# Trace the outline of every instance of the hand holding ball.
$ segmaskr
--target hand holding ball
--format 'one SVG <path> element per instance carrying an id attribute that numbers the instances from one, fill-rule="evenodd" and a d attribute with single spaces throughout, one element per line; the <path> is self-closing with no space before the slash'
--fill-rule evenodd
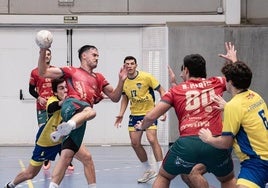
<path id="1" fill-rule="evenodd" d="M 37 45 L 41 48 L 49 48 L 51 45 L 53 41 L 53 36 L 51 32 L 47 30 L 40 30 L 37 34 L 35 40 Z"/>

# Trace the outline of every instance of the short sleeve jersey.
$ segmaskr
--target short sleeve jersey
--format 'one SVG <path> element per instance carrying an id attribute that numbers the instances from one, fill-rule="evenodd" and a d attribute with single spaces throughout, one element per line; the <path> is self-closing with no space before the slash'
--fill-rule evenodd
<path id="1" fill-rule="evenodd" d="M 58 145 L 62 141 L 56 142 L 52 142 L 52 140 L 50 138 L 50 134 L 55 131 L 56 131 L 57 126 L 59 125 L 62 119 L 61 115 L 60 110 L 58 110 L 54 112 L 52 116 L 50 116 L 45 125 L 40 127 L 36 137 L 36 142 L 39 146 L 46 147 Z M 47 108 L 51 103 L 59 101 L 57 97 L 55 96 L 53 96 L 49 98 L 47 102 Z"/>
<path id="2" fill-rule="evenodd" d="M 62 68 L 61 68 L 64 74 L 64 77 L 67 83 L 68 89 L 68 97 L 73 97 L 83 101 L 87 102 L 92 106 L 97 103 L 101 100 L 103 99 L 103 95 L 102 91 L 105 86 L 109 85 L 108 81 L 106 80 L 102 74 L 98 73 L 92 73 L 90 74 L 86 71 L 81 68 L 69 67 L 64 67 Z"/>
<path id="3" fill-rule="evenodd" d="M 150 74 L 142 71 L 138 71 L 138 73 L 136 77 L 132 79 L 127 78 L 124 83 L 123 90 L 123 95 L 126 95 L 130 102 L 130 110 L 132 115 L 144 115 L 154 107 L 155 103 L 155 99 L 154 90 L 157 90 L 160 86 L 159 82 Z"/>
<path id="4" fill-rule="evenodd" d="M 226 79 L 223 77 L 212 77 L 208 79 L 191 79 L 185 82 L 183 82 L 172 88 L 161 98 L 162 101 L 167 103 L 174 107 L 176 114 L 178 118 L 179 125 L 178 125 L 180 136 L 197 136 L 200 129 L 203 128 L 209 128 L 213 135 L 221 135 L 222 128 L 222 124 L 221 111 L 215 109 L 211 106 L 216 105 L 212 100 L 213 96 L 218 95 L 222 96 L 224 91 L 226 90 Z"/>
<path id="5" fill-rule="evenodd" d="M 36 68 L 31 71 L 31 72 L 29 84 L 32 85 L 34 85 L 39 96 L 43 97 L 43 98 L 47 99 L 53 95 L 53 93 L 51 83 L 51 79 L 49 78 L 40 77 L 38 72 L 38 68 Z M 46 106 L 41 106 L 36 99 L 36 106 L 37 110 L 45 110 L 46 108 Z"/>
<path id="6" fill-rule="evenodd" d="M 249 158 L 259 158 L 264 160 L 268 160 L 268 113 L 266 104 L 260 95 L 253 91 L 249 90 L 236 95 L 225 105 L 224 112 L 224 118 L 223 135 L 230 135 L 234 137 L 234 142 L 233 146 L 238 158 L 242 161 Z"/>

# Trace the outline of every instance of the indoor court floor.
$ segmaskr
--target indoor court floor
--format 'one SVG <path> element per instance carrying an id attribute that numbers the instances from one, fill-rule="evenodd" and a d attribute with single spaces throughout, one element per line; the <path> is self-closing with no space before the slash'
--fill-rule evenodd
<path id="1" fill-rule="evenodd" d="M 142 184 L 138 184 L 136 180 L 140 177 L 142 173 L 141 166 L 133 150 L 130 146 L 87 146 L 92 154 L 95 165 L 97 181 L 97 188 L 148 188 L 152 187 L 152 181 Z M 0 147 L 0 187 L 4 187 L 4 184 L 12 180 L 19 171 L 28 166 L 29 160 L 31 156 L 33 147 L 29 146 L 25 147 L 17 147 L 12 146 L 8 147 Z M 66 171 L 65 176 L 59 188 L 87 188 L 86 178 L 85 180 L 82 164 L 78 160 L 74 159 L 73 163 L 75 167 L 74 171 Z M 23 188 L 48 188 L 53 167 L 56 162 L 52 162 L 51 168 L 46 171 L 42 169 L 38 175 L 33 180 L 27 181 L 17 186 Z M 206 174 L 205 176 L 208 180 L 211 188 L 218 188 L 221 186 L 212 174 Z M 172 181 L 170 188 L 185 188 L 187 187 L 182 181 L 180 177 L 178 177 Z M 149 146 L 145 146 L 148 154 L 149 160 L 154 165 L 154 158 L 151 150 Z M 234 157 L 235 170 L 236 174 L 239 172 L 239 161 Z M 165 154 L 168 150 L 168 146 L 164 146 L 163 150 Z"/>

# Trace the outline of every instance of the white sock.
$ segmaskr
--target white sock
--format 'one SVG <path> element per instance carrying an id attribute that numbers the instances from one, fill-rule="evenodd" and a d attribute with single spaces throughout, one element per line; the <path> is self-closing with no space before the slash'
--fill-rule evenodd
<path id="1" fill-rule="evenodd" d="M 50 183 L 49 188 L 58 188 L 60 186 L 56 184 L 57 183 L 51 182 Z"/>
<path id="2" fill-rule="evenodd" d="M 142 162 L 142 167 L 144 172 L 145 171 L 149 169 L 150 169 L 150 165 L 148 161 L 144 162 Z"/>
<path id="3" fill-rule="evenodd" d="M 158 161 L 156 162 L 157 166 L 157 170 L 158 172 L 162 164 L 162 161 Z"/>
<path id="4" fill-rule="evenodd" d="M 67 122 L 72 128 L 72 130 L 76 128 L 76 122 L 74 120 L 70 120 Z"/>
<path id="5" fill-rule="evenodd" d="M 16 186 L 12 180 L 9 184 L 8 182 L 8 186 L 11 188 L 15 188 Z"/>
<path id="6" fill-rule="evenodd" d="M 97 187 L 96 183 L 92 183 L 94 184 L 90 184 L 89 183 L 88 188 L 97 188 Z"/>

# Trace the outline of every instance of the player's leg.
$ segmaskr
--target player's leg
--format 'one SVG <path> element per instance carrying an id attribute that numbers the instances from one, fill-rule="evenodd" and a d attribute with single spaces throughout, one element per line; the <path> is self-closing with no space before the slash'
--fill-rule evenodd
<path id="1" fill-rule="evenodd" d="M 84 167 L 84 171 L 87 181 L 89 185 L 96 185 L 96 177 L 94 163 L 91 155 L 89 151 L 83 143 L 76 154 L 75 153 L 75 158 L 76 158 L 83 163 Z"/>
<path id="2" fill-rule="evenodd" d="M 56 165 L 53 172 L 52 176 L 52 180 L 50 184 L 49 188 L 57 188 L 62 180 L 64 176 L 65 172 L 73 158 L 75 154 L 76 153 L 77 153 L 79 149 L 82 144 L 83 139 L 86 127 L 86 122 L 84 122 L 84 124 L 80 127 L 74 130 L 70 133 L 68 137 L 65 138 L 65 140 L 63 140 L 62 147 L 61 156 Z"/>
<path id="3" fill-rule="evenodd" d="M 136 131 L 134 130 L 129 132 L 131 143 L 131 145 L 140 161 L 142 164 L 143 174 L 142 178 L 139 178 L 138 181 L 140 183 L 144 183 L 148 181 L 150 180 L 147 177 L 154 173 L 151 172 L 151 168 L 149 164 L 147 154 L 144 148 L 141 143 L 141 139 L 142 137 L 143 131 Z"/>
<path id="4" fill-rule="evenodd" d="M 71 119 L 66 122 L 61 123 L 57 128 L 57 130 L 62 136 L 66 136 L 67 135 L 74 129 L 78 128 L 86 121 L 88 121 L 92 119 L 96 116 L 96 112 L 90 107 L 84 107 L 83 110 L 75 114 Z"/>
<path id="5" fill-rule="evenodd" d="M 63 149 L 61 152 L 61 156 L 57 162 L 53 170 L 52 178 L 51 183 L 49 187 L 52 188 L 56 187 L 60 184 L 64 176 L 65 172 L 73 158 L 75 152 L 69 149 Z M 56 184 L 57 186 L 55 186 Z"/>
<path id="6" fill-rule="evenodd" d="M 62 123 L 57 127 L 57 131 L 56 131 L 51 134 L 51 138 L 54 142 L 59 140 L 62 136 L 65 136 L 69 134 L 73 130 L 80 127 L 87 121 L 92 119 L 96 116 L 96 112 L 92 109 L 88 103 L 81 101 L 78 100 L 74 98 L 67 98 L 62 105 L 61 114 L 61 115 L 63 119 L 63 123 Z"/>
<path id="7" fill-rule="evenodd" d="M 34 166 L 31 164 L 29 164 L 29 165 L 26 169 L 22 171 L 16 176 L 14 180 L 10 182 L 6 185 L 4 186 L 7 188 L 13 188 L 19 184 L 27 180 L 32 179 L 39 173 L 42 167 L 42 163 L 41 162 L 38 166 Z"/>
<path id="8" fill-rule="evenodd" d="M 143 135 L 143 131 L 137 130 L 136 129 L 134 126 L 138 123 L 137 122 L 142 120 L 143 118 L 143 116 L 136 116 L 130 115 L 129 118 L 128 126 L 129 134 L 131 142 L 131 145 L 135 152 L 137 156 L 142 163 L 148 161 L 147 155 L 145 150 L 141 143 L 142 135 Z"/>
<path id="9" fill-rule="evenodd" d="M 156 179 L 153 184 L 153 188 L 169 188 L 171 180 L 175 178 L 177 176 L 172 175 L 168 173 L 161 167 L 157 176 Z"/>
<path id="10" fill-rule="evenodd" d="M 38 145 L 36 145 L 33 151 L 33 154 L 31 158 L 29 166 L 24 170 L 17 175 L 14 180 L 9 183 L 6 187 L 10 187 L 13 188 L 24 181 L 34 178 L 39 172 L 42 167 L 44 160 L 55 160 L 55 158 L 59 150 L 60 150 L 61 144 L 58 144 L 58 145 L 50 147 L 42 147 Z"/>
<path id="11" fill-rule="evenodd" d="M 141 143 L 141 140 L 143 132 L 141 131 L 130 131 L 129 134 L 131 142 L 131 145 L 140 161 L 142 162 L 146 162 L 148 160 L 146 152 L 144 148 Z"/>
<path id="12" fill-rule="evenodd" d="M 189 188 L 200 188 L 198 187 L 207 188 L 209 187 L 209 185 L 207 181 L 203 176 L 206 172 L 206 166 L 202 164 L 196 164 L 193 168 L 190 174 L 181 174 L 181 177 L 183 181 L 187 184 Z"/>
<path id="13" fill-rule="evenodd" d="M 65 174 L 65 172 L 71 162 L 72 161 L 75 154 L 79 149 L 80 145 L 78 145 L 73 141 L 72 136 L 78 135 L 76 136 L 81 137 L 79 136 L 81 135 L 72 133 L 63 141 L 62 146 L 61 155 L 56 164 L 53 170 L 52 177 L 49 187 L 50 188 L 57 188 L 61 182 Z M 78 138 L 81 140 L 84 138 L 82 137 L 83 138 Z"/>
<path id="14" fill-rule="evenodd" d="M 144 172 L 141 178 L 137 179 L 138 183 L 145 183 L 152 179 L 153 177 L 154 179 L 157 175 L 156 171 L 152 169 L 151 165 L 149 163 L 147 154 L 144 148 L 141 143 L 141 140 L 143 132 L 141 131 L 138 131 L 134 132 L 130 132 L 130 134 L 132 146 L 136 153 L 142 164 L 142 167 Z"/>
<path id="15" fill-rule="evenodd" d="M 131 145 L 140 161 L 141 161 L 143 172 L 142 178 L 138 178 L 140 179 L 136 180 L 140 183 L 145 183 L 151 179 L 156 176 L 156 175 L 155 171 L 151 170 L 151 167 L 148 160 L 147 154 L 142 144 L 141 145 L 142 134 L 143 136 L 143 131 L 136 130 L 134 127 L 134 124 L 135 126 L 137 122 L 142 120 L 144 116 L 136 116 L 130 115 L 128 127 L 130 139 L 131 141 Z"/>
<path id="16" fill-rule="evenodd" d="M 232 171 L 231 173 L 223 177 L 218 177 L 216 178 L 220 181 L 221 185 L 221 188 L 235 188 L 236 186 L 236 181 L 238 180 L 236 180 L 234 172 Z"/>
<path id="17" fill-rule="evenodd" d="M 68 167 L 67 169 L 71 171 L 74 170 L 74 166 L 72 162 L 71 162 Z M 59 151 L 59 157 L 61 155 L 61 151 Z"/>
<path id="18" fill-rule="evenodd" d="M 157 137 L 157 131 L 156 126 L 154 129 L 150 129 L 150 126 L 146 131 L 147 140 L 148 140 L 151 146 L 157 163 L 157 168 L 158 166 L 157 171 L 158 171 L 161 166 L 163 159 L 163 155 L 162 150 Z"/>

